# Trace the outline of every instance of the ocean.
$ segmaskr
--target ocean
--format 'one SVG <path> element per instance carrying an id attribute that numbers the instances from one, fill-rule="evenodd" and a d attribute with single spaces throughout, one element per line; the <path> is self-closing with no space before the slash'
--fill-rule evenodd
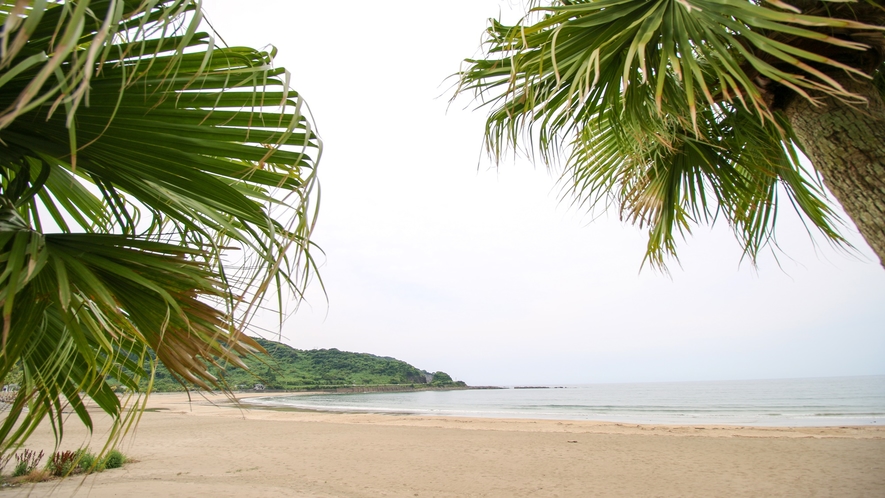
<path id="1" fill-rule="evenodd" d="M 729 381 L 561 385 L 521 388 L 346 394 L 323 394 L 249 399 L 248 403 L 262 406 L 327 411 L 470 417 L 607 421 L 643 424 L 710 424 L 768 426 L 841 426 L 885 424 L 885 376 Z"/>

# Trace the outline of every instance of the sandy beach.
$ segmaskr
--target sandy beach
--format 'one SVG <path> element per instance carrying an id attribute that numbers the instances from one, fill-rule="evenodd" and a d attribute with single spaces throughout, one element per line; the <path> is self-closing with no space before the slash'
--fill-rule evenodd
<path id="1" fill-rule="evenodd" d="M 224 396 L 188 400 L 184 394 L 153 394 L 136 431 L 128 435 L 120 449 L 136 461 L 119 470 L 2 490 L 0 496 L 74 496 L 81 497 L 164 496 L 258 497 L 279 496 L 310 497 L 444 497 L 723 496 L 792 496 L 885 497 L 885 427 L 789 428 L 635 425 L 598 422 L 519 420 L 299 412 L 239 408 L 226 403 Z M 91 442 L 77 421 L 71 420 L 61 449 L 75 449 L 84 443 L 98 449 L 104 441 L 102 420 Z M 27 448 L 52 450 L 53 439 L 48 427 L 28 441 Z"/>

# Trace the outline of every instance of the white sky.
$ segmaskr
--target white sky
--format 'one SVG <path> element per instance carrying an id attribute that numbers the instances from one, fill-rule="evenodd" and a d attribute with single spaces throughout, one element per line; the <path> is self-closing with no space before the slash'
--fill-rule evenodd
<path id="1" fill-rule="evenodd" d="M 758 271 L 740 260 L 740 250 L 726 224 L 699 228 L 680 248 L 681 266 L 673 261 L 670 277 L 640 267 L 647 238 L 640 229 L 619 222 L 615 212 L 596 220 L 560 201 L 555 175 L 520 159 L 495 169 L 481 150 L 484 114 L 463 97 L 448 109 L 451 79 L 463 59 L 476 54 L 488 17 L 517 18 L 522 6 L 506 0 L 394 1 L 262 1 L 205 0 L 207 16 L 229 46 L 278 47 L 276 63 L 292 72 L 292 86 L 308 100 L 326 147 L 320 169 L 322 201 L 315 241 L 327 252 L 320 271 L 328 292 L 328 304 L 316 284 L 309 293 L 310 301 L 282 326 L 283 341 L 301 349 L 332 348 L 396 357 L 429 371 L 442 370 L 471 385 L 705 380 L 885 374 L 885 272 L 857 233 L 848 234 L 860 250 L 853 256 L 825 245 L 816 248 L 788 207 L 782 210 L 780 267 L 771 256 L 762 257 Z M 273 327 L 273 317 L 261 316 L 255 324 Z"/>

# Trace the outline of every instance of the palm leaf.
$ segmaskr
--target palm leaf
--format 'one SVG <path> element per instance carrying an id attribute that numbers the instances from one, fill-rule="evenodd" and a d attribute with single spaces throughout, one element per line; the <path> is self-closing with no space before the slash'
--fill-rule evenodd
<path id="1" fill-rule="evenodd" d="M 566 157 L 562 181 L 566 191 L 585 207 L 616 205 L 623 218 L 649 229 L 648 260 L 662 268 L 666 256 L 674 256 L 676 237 L 699 223 L 713 223 L 720 215 L 730 223 L 745 252 L 754 262 L 759 250 L 773 240 L 778 191 L 784 191 L 798 211 L 830 240 L 845 243 L 835 227 L 840 223 L 826 201 L 820 180 L 799 165 L 793 132 L 781 115 L 772 88 L 785 87 L 803 99 L 830 96 L 850 103 L 862 101 L 827 74 L 840 70 L 859 78 L 870 78 L 866 72 L 831 53 L 864 53 L 868 46 L 852 39 L 850 34 L 882 31 L 883 27 L 836 15 L 850 11 L 804 13 L 782 2 L 763 3 L 740 0 L 596 0 L 556 2 L 553 6 L 538 6 L 513 27 L 492 20 L 487 32 L 485 58 L 468 59 L 455 95 L 471 91 L 488 111 L 485 133 L 489 153 L 497 159 L 523 144 L 550 165 L 564 152 Z"/>
<path id="2" fill-rule="evenodd" d="M 216 47 L 212 35 L 200 32 L 199 2 L 188 0 L 83 0 L 50 2 L 0 2 L 2 56 L 0 60 L 0 294 L 4 330 L 0 372 L 3 377 L 19 361 L 25 374 L 22 388 L 0 429 L 0 452 L 17 446 L 48 415 L 60 439 L 62 432 L 62 407 L 69 404 L 88 427 L 92 426 L 81 392 L 116 420 L 114 436 L 134 421 L 110 389 L 114 380 L 136 391 L 139 378 L 152 375 L 140 365 L 154 356 L 182 381 L 209 389 L 225 387 L 206 367 L 217 362 L 244 366 L 238 356 L 260 352 L 260 346 L 242 333 L 257 303 L 275 285 L 279 295 L 286 287 L 299 296 L 313 271 L 310 236 L 315 215 L 312 190 L 323 144 L 314 132 L 301 97 L 288 88 L 286 70 L 273 67 L 273 53 L 240 47 Z M 245 254 L 229 262 L 233 248 Z"/>

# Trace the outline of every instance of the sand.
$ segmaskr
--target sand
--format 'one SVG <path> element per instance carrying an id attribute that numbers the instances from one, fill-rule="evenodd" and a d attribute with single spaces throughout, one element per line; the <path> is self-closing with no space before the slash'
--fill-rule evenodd
<path id="1" fill-rule="evenodd" d="M 243 410 L 225 404 L 222 396 L 190 402 L 181 394 L 154 394 L 136 431 L 126 438 L 121 449 L 137 462 L 99 474 L 0 490 L 0 496 L 34 496 L 121 497 L 125 496 L 236 497 L 555 497 L 714 496 L 885 497 L 885 427 L 814 428 L 757 428 L 718 426 L 673 426 L 538 420 L 516 420 L 277 411 L 257 409 Z M 89 439 L 73 419 L 61 449 L 75 449 Z M 33 436 L 26 447 L 52 450 L 53 440 L 48 428 Z M 104 437 L 98 429 L 90 446 L 99 447 Z"/>

